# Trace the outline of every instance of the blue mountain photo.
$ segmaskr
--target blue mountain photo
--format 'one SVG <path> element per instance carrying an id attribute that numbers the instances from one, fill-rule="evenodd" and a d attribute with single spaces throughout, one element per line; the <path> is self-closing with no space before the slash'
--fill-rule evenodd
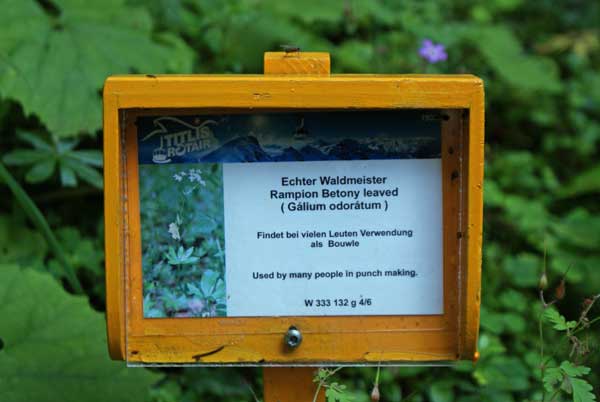
<path id="1" fill-rule="evenodd" d="M 139 133 L 139 160 L 140 164 L 191 163 L 241 163 L 264 162 L 390 159 L 416 159 L 439 158 L 441 154 L 440 122 L 423 120 L 419 111 L 398 113 L 388 112 L 344 112 L 280 113 L 219 116 L 145 116 L 138 119 Z"/>

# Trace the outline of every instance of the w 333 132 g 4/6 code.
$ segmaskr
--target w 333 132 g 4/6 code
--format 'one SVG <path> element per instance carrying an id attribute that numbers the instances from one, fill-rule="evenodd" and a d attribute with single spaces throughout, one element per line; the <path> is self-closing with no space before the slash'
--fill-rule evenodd
<path id="1" fill-rule="evenodd" d="M 373 299 L 360 297 L 355 299 L 341 298 L 331 299 L 327 298 L 321 299 L 318 298 L 314 299 L 304 299 L 305 307 L 346 307 L 354 308 L 361 307 L 365 307 L 373 305 Z"/>

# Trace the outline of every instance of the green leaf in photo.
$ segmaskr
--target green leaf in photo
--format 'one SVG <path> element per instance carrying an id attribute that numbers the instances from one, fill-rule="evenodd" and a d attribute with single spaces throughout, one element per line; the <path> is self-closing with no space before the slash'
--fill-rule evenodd
<path id="1" fill-rule="evenodd" d="M 192 264 L 198 262 L 199 258 L 192 255 L 195 247 L 191 247 L 185 250 L 181 245 L 176 252 L 173 247 L 169 247 L 168 252 L 164 254 L 167 259 L 169 264 L 173 265 L 177 265 Z"/>
<path id="2" fill-rule="evenodd" d="M 213 292 L 218 279 L 219 279 L 219 273 L 215 271 L 210 270 L 206 270 L 203 274 L 200 283 L 200 287 L 205 297 L 211 296 Z"/>
<path id="3" fill-rule="evenodd" d="M 31 270 L 21 269 L 13 265 L 1 264 L 0 269 L 0 315 L 2 322 L 0 333 L 3 347 L 0 351 L 0 393 L 3 402 L 78 402 L 82 401 L 91 402 L 134 402 L 147 400 L 150 387 L 162 377 L 145 369 L 128 369 L 124 363 L 111 361 L 108 355 L 106 343 L 106 330 L 104 317 L 90 307 L 86 298 L 67 294 L 51 276 Z"/>

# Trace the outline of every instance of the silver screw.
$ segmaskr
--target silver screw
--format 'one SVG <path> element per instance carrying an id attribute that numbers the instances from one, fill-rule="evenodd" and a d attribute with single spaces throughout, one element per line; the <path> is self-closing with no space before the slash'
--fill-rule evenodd
<path id="1" fill-rule="evenodd" d="M 302 341 L 302 335 L 300 331 L 294 326 L 291 326 L 286 333 L 284 338 L 285 342 L 285 343 L 288 347 L 293 349 L 299 346 Z"/>

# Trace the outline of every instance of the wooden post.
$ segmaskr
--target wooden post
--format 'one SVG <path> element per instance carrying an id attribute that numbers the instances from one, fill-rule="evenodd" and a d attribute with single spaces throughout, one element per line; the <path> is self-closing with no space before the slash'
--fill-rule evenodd
<path id="1" fill-rule="evenodd" d="M 264 395 L 264 402 L 313 402 L 317 388 L 317 384 L 312 381 L 317 369 L 316 367 L 265 367 L 263 371 Z M 316 402 L 324 402 L 326 397 L 322 388 L 316 398 Z"/>
<path id="2" fill-rule="evenodd" d="M 314 367 L 264 367 L 263 372 L 264 394 L 264 402 L 313 402 L 318 385 L 312 381 L 318 368 Z M 294 51 L 292 52 L 265 52 L 264 57 L 264 74 L 291 75 L 330 75 L 330 58 L 329 53 L 322 53 Z M 325 401 L 324 389 L 317 396 L 316 401 L 321 402 Z"/>
<path id="3" fill-rule="evenodd" d="M 330 57 L 329 53 L 321 52 L 292 52 L 266 52 L 264 55 L 264 75 L 311 75 L 328 76 L 330 73 Z"/>

